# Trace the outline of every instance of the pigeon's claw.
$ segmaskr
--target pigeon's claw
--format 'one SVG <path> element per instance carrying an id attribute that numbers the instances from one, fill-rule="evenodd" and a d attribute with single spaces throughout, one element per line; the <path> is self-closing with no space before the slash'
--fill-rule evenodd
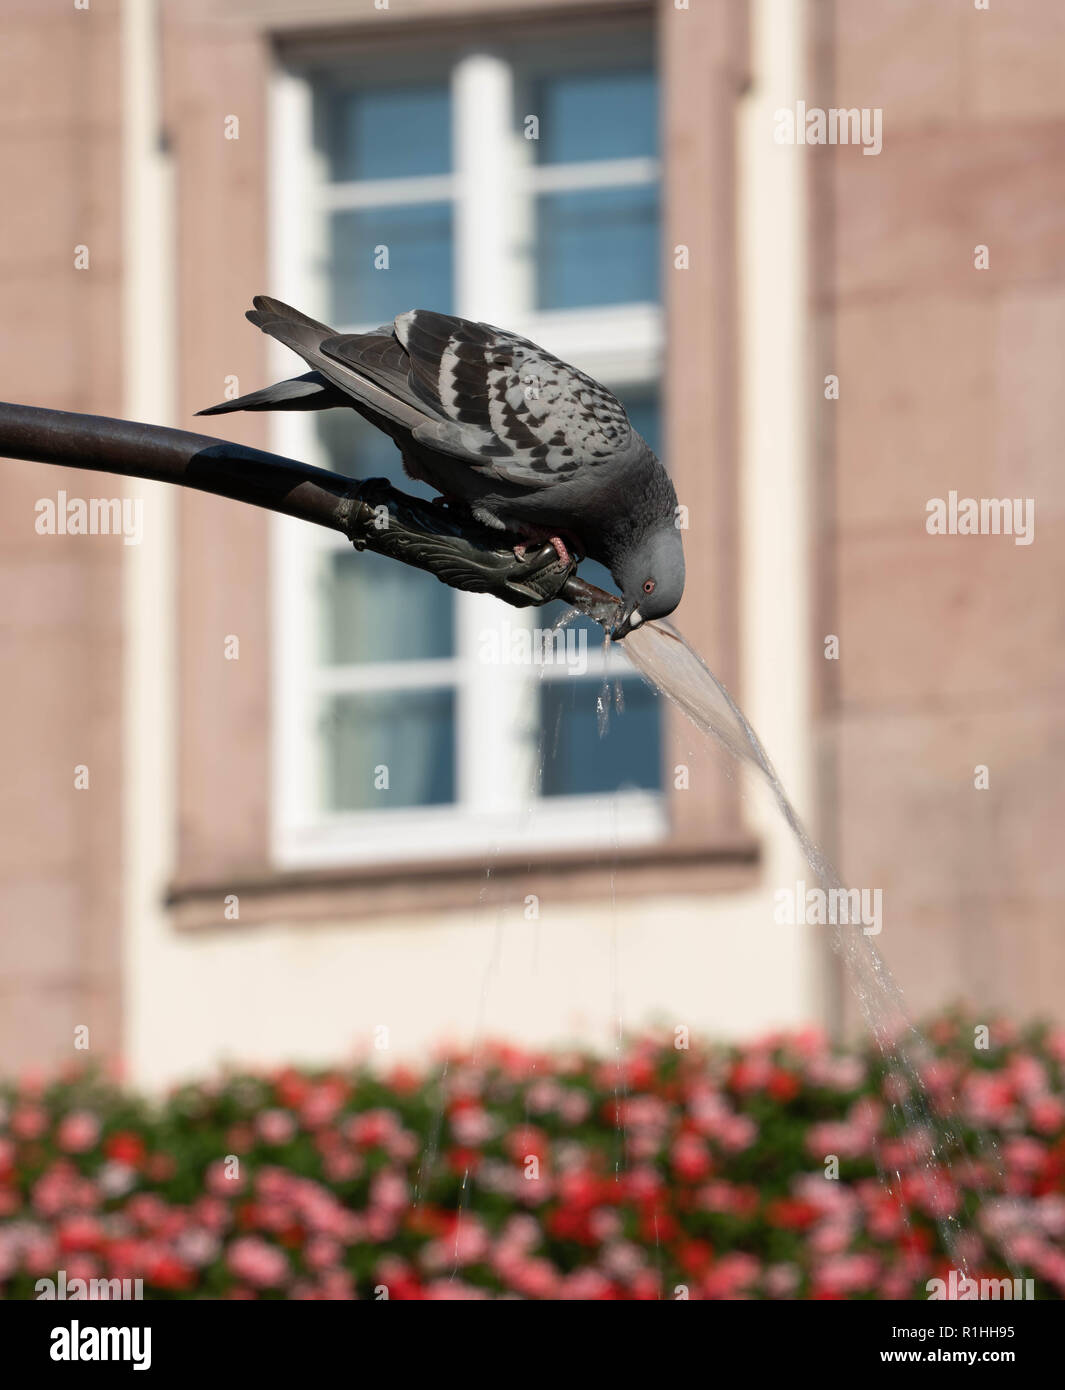
<path id="1" fill-rule="evenodd" d="M 562 569 L 568 568 L 573 559 L 563 540 L 556 536 L 546 537 L 546 542 L 552 546 L 558 557 Z M 513 551 L 516 557 L 521 561 L 526 560 L 527 544 L 522 543 L 514 546 Z"/>

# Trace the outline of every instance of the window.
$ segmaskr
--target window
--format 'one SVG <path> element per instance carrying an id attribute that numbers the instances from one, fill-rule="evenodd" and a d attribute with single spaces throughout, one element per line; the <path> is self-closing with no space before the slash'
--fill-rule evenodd
<path id="1" fill-rule="evenodd" d="M 562 54 L 545 45 L 405 56 L 395 63 L 359 58 L 284 70 L 279 76 L 275 109 L 274 280 L 278 293 L 344 332 L 374 327 L 410 307 L 428 306 L 515 329 L 605 381 L 625 402 L 636 428 L 659 449 L 657 379 L 660 351 L 657 90 L 649 33 Z M 352 548 L 335 535 L 276 519 L 275 858 L 284 866 L 474 853 L 505 847 L 640 843 L 664 834 L 660 715 L 654 698 L 592 623 L 578 622 L 556 639 L 542 637 L 564 607 L 521 612 L 485 597 L 456 593 L 427 575 Z M 351 411 L 275 416 L 277 449 L 356 477 L 385 476 L 409 492 L 429 492 L 403 476 L 396 447 Z M 555 655 L 564 639 L 569 661 L 528 661 L 546 640 Z M 282 373 L 299 370 L 290 355 L 278 349 L 274 366 Z M 586 564 L 581 574 L 613 589 L 609 576 Z"/>

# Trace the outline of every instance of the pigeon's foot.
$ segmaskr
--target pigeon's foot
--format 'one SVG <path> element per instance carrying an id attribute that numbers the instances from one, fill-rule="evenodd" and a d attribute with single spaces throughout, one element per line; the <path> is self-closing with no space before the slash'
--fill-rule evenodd
<path id="1" fill-rule="evenodd" d="M 567 568 L 572 562 L 572 558 L 563 540 L 556 536 L 546 537 L 547 543 L 552 545 L 559 559 L 561 568 Z M 513 547 L 514 554 L 520 560 L 526 559 L 527 544 L 520 544 Z"/>

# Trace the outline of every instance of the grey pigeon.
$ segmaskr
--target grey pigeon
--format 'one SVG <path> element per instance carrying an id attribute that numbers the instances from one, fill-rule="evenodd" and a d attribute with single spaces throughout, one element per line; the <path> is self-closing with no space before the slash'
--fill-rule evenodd
<path id="1" fill-rule="evenodd" d="M 512 332 L 427 310 L 412 310 L 370 333 L 342 335 L 275 299 L 259 296 L 246 317 L 264 332 L 294 350 L 313 369 L 308 373 L 199 412 L 205 416 L 239 410 L 353 408 L 396 441 L 408 476 L 427 482 L 446 498 L 464 503 L 479 522 L 539 542 L 550 540 L 562 560 L 569 560 L 567 545 L 607 566 L 622 591 L 623 609 L 612 635 L 619 639 L 643 621 L 671 614 L 683 594 L 685 570 L 674 488 L 658 459 L 631 425 L 621 403 L 594 379 Z"/>

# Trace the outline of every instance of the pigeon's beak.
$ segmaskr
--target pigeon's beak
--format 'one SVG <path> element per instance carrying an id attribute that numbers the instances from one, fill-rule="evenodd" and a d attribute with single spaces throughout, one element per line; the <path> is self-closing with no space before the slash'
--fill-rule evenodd
<path id="1" fill-rule="evenodd" d="M 639 626 L 643 619 L 635 603 L 630 603 L 623 611 L 621 619 L 611 632 L 611 639 L 615 641 L 623 639 L 635 628 Z"/>

